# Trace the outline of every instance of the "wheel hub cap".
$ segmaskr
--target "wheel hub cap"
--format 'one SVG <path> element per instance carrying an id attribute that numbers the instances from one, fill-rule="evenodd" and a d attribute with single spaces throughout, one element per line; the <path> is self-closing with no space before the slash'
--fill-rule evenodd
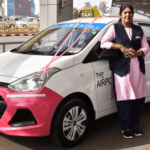
<path id="1" fill-rule="evenodd" d="M 86 113 L 83 108 L 79 107 L 80 106 L 76 106 L 72 108 L 71 108 L 66 114 L 63 120 L 63 133 L 66 138 L 71 141 L 72 141 L 76 140 L 82 136 L 85 131 L 86 127 L 87 116 Z"/>

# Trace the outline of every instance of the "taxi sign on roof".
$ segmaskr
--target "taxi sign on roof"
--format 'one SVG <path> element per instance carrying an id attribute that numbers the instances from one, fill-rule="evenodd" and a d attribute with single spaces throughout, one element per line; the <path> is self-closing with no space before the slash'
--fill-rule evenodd
<path id="1" fill-rule="evenodd" d="M 97 8 L 91 8 L 87 7 L 82 9 L 81 10 L 79 14 L 79 18 L 95 18 L 100 15 L 100 14 Z"/>

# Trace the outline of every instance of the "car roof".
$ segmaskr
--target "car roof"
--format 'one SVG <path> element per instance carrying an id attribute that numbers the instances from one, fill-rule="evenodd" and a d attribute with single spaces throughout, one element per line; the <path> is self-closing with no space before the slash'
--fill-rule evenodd
<path id="1" fill-rule="evenodd" d="M 101 17 L 97 19 L 94 23 L 98 23 L 107 24 L 110 22 L 119 20 L 119 17 L 108 17 L 104 16 L 106 17 Z M 94 18 L 83 18 L 83 20 L 79 23 L 91 23 L 92 22 Z M 67 21 L 61 22 L 58 24 L 65 23 L 75 23 L 79 22 L 79 21 L 81 18 L 77 19 L 75 19 Z M 150 19 L 142 19 L 134 18 L 133 21 L 145 22 L 149 22 L 150 24 Z"/>
<path id="2" fill-rule="evenodd" d="M 101 17 L 97 19 L 94 23 L 101 23 L 106 24 L 114 20 L 117 20 L 119 18 L 115 17 Z M 83 18 L 83 20 L 79 23 L 88 23 L 92 22 L 94 18 Z M 75 19 L 63 22 L 60 23 L 75 23 L 79 22 L 79 21 L 81 18 L 77 19 Z"/>

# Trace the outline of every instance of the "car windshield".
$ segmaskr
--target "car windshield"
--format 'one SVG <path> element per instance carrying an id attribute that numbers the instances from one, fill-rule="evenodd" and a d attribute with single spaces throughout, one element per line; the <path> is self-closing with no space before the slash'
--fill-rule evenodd
<path id="1" fill-rule="evenodd" d="M 21 21 L 25 21 L 29 19 L 28 18 L 25 18 L 21 19 Z"/>
<path id="2" fill-rule="evenodd" d="M 76 24 L 70 23 L 72 24 L 60 24 L 52 26 L 44 30 L 38 34 L 33 38 L 13 52 L 15 52 L 27 54 L 47 55 L 54 55 L 58 50 L 64 41 L 68 36 Z M 77 53 L 81 51 L 95 36 L 106 24 L 92 24 L 90 27 L 82 36 L 77 42 L 65 55 L 68 55 Z M 89 24 L 90 23 L 80 23 L 74 31 L 72 35 L 70 37 L 65 43 L 64 45 L 59 52 L 58 55 L 61 54 L 71 46 L 77 39 L 86 28 Z"/>

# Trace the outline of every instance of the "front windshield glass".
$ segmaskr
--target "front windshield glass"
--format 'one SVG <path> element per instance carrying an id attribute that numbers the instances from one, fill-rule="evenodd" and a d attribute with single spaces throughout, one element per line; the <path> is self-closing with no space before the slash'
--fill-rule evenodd
<path id="1" fill-rule="evenodd" d="M 62 24 L 51 26 L 51 27 L 46 29 L 38 34 L 36 36 L 16 50 L 16 52 L 21 53 L 29 54 L 48 55 L 54 55 L 58 50 L 64 41 L 72 30 L 76 24 L 72 24 Z M 80 52 L 95 36 L 106 24 L 92 24 L 90 27 L 82 36 L 77 42 L 65 55 L 74 54 Z M 79 24 L 70 37 L 66 42 L 59 52 L 58 55 L 61 54 L 71 46 L 77 39 L 81 34 L 87 27 L 90 24 L 86 23 L 82 23 L 80 24 Z"/>

